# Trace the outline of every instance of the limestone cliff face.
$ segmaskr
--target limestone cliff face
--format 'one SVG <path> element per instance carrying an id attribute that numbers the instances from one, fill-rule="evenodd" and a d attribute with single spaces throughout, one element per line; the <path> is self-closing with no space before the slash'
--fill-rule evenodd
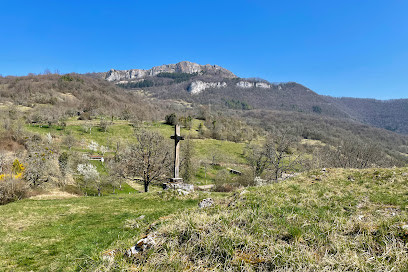
<path id="1" fill-rule="evenodd" d="M 105 79 L 108 81 L 117 81 L 124 80 L 137 79 L 145 77 L 147 74 L 148 73 L 144 70 L 137 69 L 125 70 L 117 70 L 111 69 L 111 70 L 107 72 Z"/>
<path id="2" fill-rule="evenodd" d="M 172 64 L 157 66 L 152 68 L 148 70 L 135 69 L 127 70 L 116 70 L 112 69 L 107 72 L 105 79 L 108 81 L 115 81 L 137 79 L 143 78 L 147 76 L 155 76 L 160 73 L 166 72 L 167 73 L 190 73 L 188 74 L 199 73 L 217 75 L 227 78 L 234 78 L 236 77 L 233 73 L 226 69 L 216 65 L 202 65 L 186 61 L 185 61 L 174 64 Z"/>
<path id="3" fill-rule="evenodd" d="M 268 84 L 263 82 L 255 82 L 257 83 L 246 81 L 238 81 L 240 82 L 236 83 L 236 86 L 242 88 L 254 88 L 252 87 L 261 88 L 270 88 L 272 87 Z"/>
<path id="4" fill-rule="evenodd" d="M 206 89 L 213 88 L 223 88 L 227 87 L 227 83 L 225 82 L 209 82 L 197 81 L 193 81 L 188 88 L 188 91 L 192 94 L 196 94 L 200 93 Z"/>

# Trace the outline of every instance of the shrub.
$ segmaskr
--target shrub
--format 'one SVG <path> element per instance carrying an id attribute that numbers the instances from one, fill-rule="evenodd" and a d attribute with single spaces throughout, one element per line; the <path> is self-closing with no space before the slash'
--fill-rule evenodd
<path id="1" fill-rule="evenodd" d="M 247 187 L 250 186 L 254 186 L 256 185 L 255 178 L 252 171 L 245 171 L 241 174 L 243 175 L 238 176 L 236 180 L 237 180 L 237 183 L 241 186 Z"/>
<path id="2" fill-rule="evenodd" d="M 234 190 L 235 188 L 232 177 L 228 170 L 224 169 L 220 171 L 219 171 L 216 176 L 215 179 L 215 185 L 213 189 L 214 191 L 219 192 L 230 192 Z"/>
<path id="3" fill-rule="evenodd" d="M 176 125 L 178 123 L 178 119 L 175 113 L 171 113 L 173 114 L 166 115 L 165 119 L 165 123 L 171 125 Z"/>
<path id="4" fill-rule="evenodd" d="M 23 180 L 19 179 L 10 178 L 6 178 L 0 181 L 0 205 L 7 204 L 7 203 L 22 199 L 26 197 L 29 187 Z"/>

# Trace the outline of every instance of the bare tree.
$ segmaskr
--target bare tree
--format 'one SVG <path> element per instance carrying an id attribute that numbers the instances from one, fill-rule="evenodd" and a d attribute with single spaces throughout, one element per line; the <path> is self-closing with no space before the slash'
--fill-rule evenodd
<path id="1" fill-rule="evenodd" d="M 248 162 L 252 169 L 253 175 L 255 177 L 260 177 L 264 172 L 270 165 L 270 161 L 267 155 L 268 154 L 268 150 L 266 150 L 266 146 L 262 147 L 258 145 L 254 144 L 248 144 L 245 149 L 245 156 Z"/>
<path id="2" fill-rule="evenodd" d="M 156 132 L 145 130 L 141 130 L 136 133 L 137 144 L 129 147 L 127 159 L 128 173 L 136 177 L 142 177 L 144 185 L 145 192 L 148 192 L 150 183 L 153 181 L 158 181 L 164 174 L 169 172 L 170 166 L 170 154 L 168 145 L 166 145 L 164 138 Z"/>
<path id="3" fill-rule="evenodd" d="M 274 141 L 267 143 L 265 147 L 265 151 L 269 161 L 272 172 L 272 178 L 275 182 L 281 177 L 283 172 L 294 171 L 299 164 L 300 164 L 299 157 L 301 156 L 297 155 L 291 154 L 290 149 L 293 144 L 294 144 L 296 139 L 292 136 L 288 135 L 288 133 L 284 132 L 277 136 Z"/>
<path id="4" fill-rule="evenodd" d="M 295 142 L 296 139 L 285 132 L 278 134 L 273 140 L 271 136 L 266 136 L 270 139 L 262 146 L 254 144 L 248 145 L 245 151 L 245 154 L 248 162 L 252 169 L 254 177 L 259 177 L 265 172 L 269 172 L 272 180 L 277 181 L 281 177 L 283 172 L 294 171 L 300 164 L 299 155 L 291 154 L 291 147 Z"/>
<path id="5" fill-rule="evenodd" d="M 182 154 L 183 158 L 181 163 L 183 171 L 182 174 L 183 179 L 187 182 L 191 181 L 195 171 L 194 170 L 194 164 L 192 159 L 194 154 L 194 148 L 193 143 L 190 138 L 191 137 L 187 137 L 187 141 L 185 141 L 185 143 Z"/>
<path id="6" fill-rule="evenodd" d="M 109 175 L 111 179 L 111 183 L 115 190 L 116 185 L 119 185 L 119 190 L 121 190 L 123 181 L 126 179 L 127 175 L 127 162 L 129 162 L 129 160 L 127 160 L 127 153 L 122 151 L 119 147 L 120 147 L 119 141 L 118 143 L 117 141 L 116 152 L 115 150 L 115 155 L 112 159 L 108 160 L 106 166 L 109 172 Z"/>
<path id="7" fill-rule="evenodd" d="M 109 128 L 110 124 L 107 120 L 101 118 L 99 124 L 99 130 L 105 132 L 107 132 L 108 128 Z"/>
<path id="8" fill-rule="evenodd" d="M 68 135 L 64 137 L 63 141 L 63 145 L 64 143 L 68 148 L 70 151 L 71 149 L 76 143 L 76 139 L 72 134 L 68 134 Z"/>
<path id="9" fill-rule="evenodd" d="M 0 176 L 3 172 L 6 164 L 6 157 L 4 153 L 0 152 Z"/>
<path id="10" fill-rule="evenodd" d="M 356 138 L 351 137 L 347 140 L 341 141 L 341 143 L 335 146 L 326 146 L 320 149 L 320 156 L 323 161 L 323 165 L 330 167 L 351 168 L 369 168 L 367 167 L 386 165 L 386 156 L 381 152 L 381 148 L 377 145 L 373 144 L 368 141 L 364 142 Z"/>
<path id="11" fill-rule="evenodd" d="M 26 167 L 24 173 L 24 178 L 28 181 L 30 185 L 35 186 L 39 185 L 40 183 L 48 180 L 54 173 L 55 169 L 55 165 L 53 165 L 53 161 L 55 154 L 55 152 L 47 147 L 46 148 L 38 147 L 35 149 L 30 151 L 26 159 Z"/>

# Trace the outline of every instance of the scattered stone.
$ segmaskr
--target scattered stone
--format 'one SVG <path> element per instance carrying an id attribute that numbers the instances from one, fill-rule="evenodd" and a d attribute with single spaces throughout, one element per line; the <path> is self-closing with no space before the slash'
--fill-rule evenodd
<path id="1" fill-rule="evenodd" d="M 137 242 L 135 246 L 132 247 L 126 251 L 126 254 L 128 257 L 132 257 L 155 246 L 156 244 L 155 240 L 154 239 L 154 235 L 152 234 L 150 234 L 145 237 L 141 239 Z"/>
<path id="2" fill-rule="evenodd" d="M 204 208 L 209 207 L 214 205 L 214 202 L 212 198 L 206 198 L 208 199 L 204 199 L 198 204 L 199 208 Z"/>
<path id="3" fill-rule="evenodd" d="M 102 258 L 104 261 L 108 261 L 110 263 L 114 261 L 115 256 L 119 251 L 115 249 L 113 250 L 107 251 L 102 254 Z"/>
<path id="4" fill-rule="evenodd" d="M 323 169 L 320 171 L 325 172 L 327 171 L 326 168 L 321 168 Z"/>
<path id="5" fill-rule="evenodd" d="M 178 194 L 181 195 L 188 195 L 189 193 L 190 192 L 181 189 L 177 189 Z"/>
<path id="6" fill-rule="evenodd" d="M 267 181 L 258 176 L 256 177 L 255 177 L 254 181 L 256 186 L 261 186 L 267 183 Z"/>
<path id="7" fill-rule="evenodd" d="M 244 190 L 240 193 L 240 197 L 241 196 L 249 192 L 248 190 Z"/>
<path id="8" fill-rule="evenodd" d="M 136 255 L 140 252 L 142 251 L 137 247 L 137 245 L 132 247 L 126 251 L 126 255 L 129 257 L 135 256 Z"/>
<path id="9" fill-rule="evenodd" d="M 348 176 L 348 180 L 354 182 L 355 180 L 352 176 Z"/>
<path id="10" fill-rule="evenodd" d="M 145 215 L 142 215 L 137 218 L 135 219 L 127 219 L 125 222 L 125 226 L 126 228 L 135 229 L 139 228 L 139 222 L 143 220 L 145 217 Z"/>
<path id="11" fill-rule="evenodd" d="M 163 187 L 164 190 L 173 189 L 180 189 L 189 192 L 193 192 L 194 190 L 194 186 L 193 184 L 189 184 L 180 182 L 175 183 L 169 182 L 167 183 L 163 183 L 162 187 Z"/>
<path id="12" fill-rule="evenodd" d="M 321 181 L 321 177 L 320 176 L 312 175 L 311 174 L 311 178 L 315 180 L 316 181 Z"/>

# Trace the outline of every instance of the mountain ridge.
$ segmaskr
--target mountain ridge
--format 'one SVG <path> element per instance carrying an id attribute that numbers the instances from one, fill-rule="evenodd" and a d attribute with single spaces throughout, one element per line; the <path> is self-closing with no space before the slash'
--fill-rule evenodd
<path id="1" fill-rule="evenodd" d="M 184 73 L 191 74 L 198 73 L 217 74 L 223 76 L 227 78 L 234 78 L 236 77 L 233 73 L 226 69 L 220 66 L 207 64 L 203 65 L 187 61 L 182 61 L 175 64 L 164 64 L 159 66 L 155 66 L 150 69 L 146 70 L 140 69 L 118 70 L 112 69 L 106 73 L 105 78 L 108 81 L 115 81 L 136 79 L 140 79 L 149 76 L 156 76 L 161 73 Z"/>
<path id="2" fill-rule="evenodd" d="M 180 99 L 190 102 L 196 102 L 202 104 L 222 105 L 231 101 L 237 101 L 248 104 L 250 108 L 280 110 L 295 111 L 341 118 L 348 118 L 381 128 L 408 135 L 408 118 L 403 118 L 408 115 L 408 99 L 379 100 L 368 98 L 361 98 L 333 97 L 319 94 L 305 86 L 296 82 L 278 83 L 273 83 L 257 78 L 239 78 L 232 72 L 220 66 L 214 65 L 202 65 L 187 61 L 183 61 L 175 64 L 167 64 L 153 67 L 147 70 L 138 69 L 122 70 L 113 69 L 99 76 L 126 89 L 141 89 L 159 99 Z"/>

